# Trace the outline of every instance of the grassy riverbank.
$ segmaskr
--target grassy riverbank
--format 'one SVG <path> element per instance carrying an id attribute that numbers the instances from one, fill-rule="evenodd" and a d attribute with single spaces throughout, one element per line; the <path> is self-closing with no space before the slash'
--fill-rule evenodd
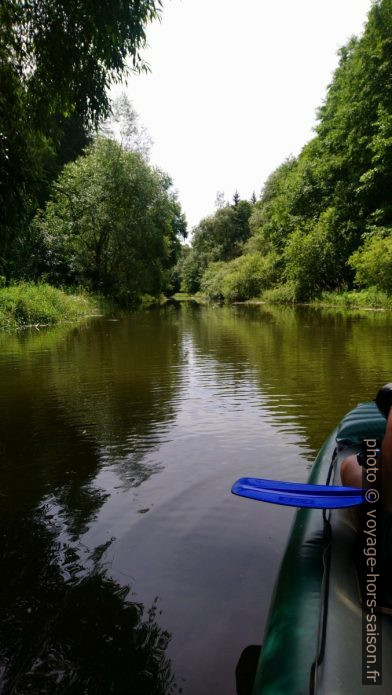
<path id="1" fill-rule="evenodd" d="M 0 329 L 15 329 L 28 326 L 56 325 L 62 322 L 77 321 L 84 317 L 104 313 L 108 308 L 103 299 L 89 294 L 82 290 L 66 292 L 46 284 L 37 284 L 25 282 L 0 288 Z M 392 310 L 392 297 L 374 287 L 363 291 L 325 292 L 320 297 L 309 304 L 316 307 L 324 306 L 342 309 Z M 287 285 L 264 292 L 261 296 L 244 302 L 235 302 L 247 304 L 296 304 Z M 199 293 L 194 295 L 179 293 L 172 297 L 178 301 L 195 301 L 199 303 L 208 303 L 208 298 Z M 144 308 L 164 302 L 164 297 L 154 298 L 147 295 L 141 297 L 140 307 Z"/>
<path id="2" fill-rule="evenodd" d="M 323 293 L 319 299 L 315 300 L 311 303 L 314 306 L 327 306 L 348 309 L 357 309 L 379 310 L 392 311 L 392 296 L 376 288 L 370 288 L 359 291 L 352 291 L 340 292 L 336 291 Z"/>
<path id="3" fill-rule="evenodd" d="M 37 284 L 26 282 L 0 288 L 0 329 L 12 329 L 32 325 L 53 325 L 65 321 L 74 321 L 89 315 L 99 314 L 102 310 L 101 300 L 82 291 L 68 293 L 47 284 Z"/>
<path id="4" fill-rule="evenodd" d="M 337 291 L 323 292 L 320 297 L 307 303 L 314 307 L 326 306 L 331 308 L 380 310 L 392 311 L 392 296 L 387 294 L 375 287 L 371 287 L 363 290 L 341 291 Z M 250 303 L 256 303 L 263 299 L 266 303 L 283 304 L 299 304 L 295 300 L 289 286 L 285 285 L 267 291 L 258 299 L 250 300 Z"/>
<path id="5" fill-rule="evenodd" d="M 358 291 L 352 291 L 340 292 L 336 291 L 323 293 L 319 299 L 313 301 L 311 305 L 320 306 L 327 306 L 351 309 L 359 308 L 372 310 L 381 310 L 392 311 L 392 296 L 374 287 Z"/>
<path id="6" fill-rule="evenodd" d="M 337 291 L 323 292 L 320 297 L 306 303 L 307 305 L 315 307 L 320 307 L 324 306 L 332 308 L 343 309 L 355 309 L 392 311 L 392 296 L 374 287 L 369 289 L 346 291 Z M 302 305 L 305 303 L 296 301 L 294 292 L 288 284 L 267 290 L 259 296 L 248 300 L 233 302 L 235 304 L 246 304 L 250 305 L 263 304 Z M 178 293 L 172 297 L 178 301 L 197 301 L 201 303 L 207 303 L 212 300 L 200 293 L 194 294 Z"/>

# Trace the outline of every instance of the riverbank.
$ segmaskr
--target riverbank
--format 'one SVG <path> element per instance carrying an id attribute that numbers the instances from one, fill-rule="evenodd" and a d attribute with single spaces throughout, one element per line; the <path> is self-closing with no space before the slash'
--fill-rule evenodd
<path id="1" fill-rule="evenodd" d="M 22 282 L 14 285 L 0 288 L 0 329 L 13 330 L 30 326 L 44 326 L 79 320 L 89 316 L 99 315 L 108 312 L 109 303 L 101 297 L 92 295 L 83 290 L 67 292 L 43 283 Z M 358 309 L 378 311 L 392 311 L 392 297 L 374 287 L 363 291 L 324 292 L 321 297 L 306 304 L 315 307 L 327 307 L 339 309 Z M 275 291 L 281 288 L 269 290 L 262 295 L 243 302 L 237 302 L 233 304 L 280 304 L 293 305 L 301 303 L 294 302 L 289 293 Z M 194 294 L 178 293 L 169 298 L 178 301 L 192 301 L 201 304 L 207 304 L 209 299 L 200 293 Z M 143 309 L 162 303 L 168 300 L 162 296 L 158 298 L 145 295 L 140 298 L 139 308 Z"/>
<path id="2" fill-rule="evenodd" d="M 325 306 L 348 309 L 359 309 L 381 311 L 392 311 L 392 296 L 376 288 L 370 288 L 359 291 L 350 291 L 340 292 L 336 291 L 323 293 L 320 298 L 311 302 L 311 306 Z"/>
<path id="3" fill-rule="evenodd" d="M 349 310 L 354 309 L 372 310 L 377 311 L 392 311 L 392 297 L 374 286 L 363 290 L 340 291 L 336 290 L 322 293 L 318 298 L 305 303 L 306 305 L 316 307 L 326 307 Z M 277 304 L 304 304 L 295 300 L 289 291 L 285 291 L 285 287 L 278 287 L 267 291 L 259 298 L 255 300 L 255 303 L 263 302 Z"/>
<path id="4" fill-rule="evenodd" d="M 281 286 L 266 291 L 259 297 L 255 297 L 248 300 L 232 302 L 235 305 L 251 305 L 274 304 L 297 306 L 305 305 L 315 307 L 327 307 L 341 309 L 361 309 L 371 311 L 392 311 L 392 296 L 376 288 L 372 288 L 361 290 L 323 292 L 320 297 L 308 302 L 299 302 L 295 300 L 290 289 L 285 286 Z M 178 293 L 172 297 L 178 301 L 196 301 L 200 303 L 208 303 L 208 298 L 200 293 L 193 295 L 182 293 Z"/>
<path id="5" fill-rule="evenodd" d="M 277 304 L 304 304 L 316 307 L 327 307 L 343 309 L 353 309 L 376 310 L 392 311 L 392 297 L 376 287 L 373 287 L 361 290 L 331 291 L 325 291 L 317 298 L 308 302 L 299 302 L 295 300 L 293 292 L 288 284 L 265 291 L 260 297 L 250 301 L 250 303 L 258 303 L 263 302 Z"/>
<path id="6" fill-rule="evenodd" d="M 76 321 L 88 316 L 101 314 L 103 310 L 103 301 L 98 297 L 92 296 L 81 290 L 69 293 L 53 287 L 47 284 L 36 284 L 29 282 L 24 282 L 0 288 L 0 329 L 15 329 L 30 326 L 54 325 L 66 321 Z"/>

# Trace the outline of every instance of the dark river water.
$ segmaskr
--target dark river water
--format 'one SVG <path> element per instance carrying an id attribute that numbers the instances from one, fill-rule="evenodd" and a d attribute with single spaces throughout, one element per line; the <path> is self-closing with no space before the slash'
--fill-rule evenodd
<path id="1" fill-rule="evenodd" d="M 392 380 L 392 318 L 379 312 L 350 316 L 310 309 L 252 307 L 210 308 L 188 303 L 133 314 L 115 321 L 97 317 L 86 324 L 0 335 L 0 524 L 1 542 L 0 593 L 0 693 L 10 695 L 157 695 L 179 693 L 186 695 L 235 695 L 235 666 L 245 646 L 261 644 L 273 586 L 294 511 L 231 496 L 230 487 L 238 477 L 249 475 L 305 482 L 317 449 L 345 412 L 358 402 L 372 399 L 379 385 Z"/>

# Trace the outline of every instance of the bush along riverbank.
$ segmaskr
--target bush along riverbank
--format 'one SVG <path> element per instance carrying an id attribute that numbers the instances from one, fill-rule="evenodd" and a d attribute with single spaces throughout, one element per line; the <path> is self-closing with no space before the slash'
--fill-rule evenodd
<path id="1" fill-rule="evenodd" d="M 392 311 L 392 296 L 376 287 L 371 287 L 360 290 L 344 290 L 326 291 L 322 292 L 320 296 L 308 302 L 298 302 L 293 288 L 288 283 L 265 291 L 259 299 L 250 300 L 248 303 L 255 303 L 262 301 L 266 303 L 279 304 L 307 304 L 311 306 L 318 307 L 326 306 L 327 307 L 343 309 L 355 309 L 378 310 Z"/>
<path id="2" fill-rule="evenodd" d="M 307 302 L 301 302 L 296 299 L 295 290 L 289 283 L 266 290 L 261 295 L 240 301 L 236 301 L 230 303 L 252 305 L 263 304 L 298 305 L 298 306 L 305 305 L 315 307 L 327 307 L 341 309 L 358 309 L 380 311 L 392 311 L 392 296 L 376 287 L 372 287 L 361 290 L 339 290 L 321 293 L 320 297 Z M 177 293 L 172 297 L 177 301 L 196 301 L 200 303 L 208 303 L 227 304 L 231 302 L 221 300 L 216 300 L 212 299 L 206 295 L 199 293 L 192 295 L 181 293 Z"/>
<path id="3" fill-rule="evenodd" d="M 36 284 L 28 282 L 23 282 L 0 288 L 0 329 L 13 329 L 30 326 L 54 325 L 66 321 L 76 321 L 88 316 L 101 314 L 104 310 L 103 301 L 98 297 L 91 296 L 82 291 L 76 291 L 69 293 L 46 284 Z"/>
<path id="4" fill-rule="evenodd" d="M 392 296 L 380 290 L 376 287 L 371 287 L 366 289 L 358 291 L 332 292 L 324 292 L 321 297 L 311 303 L 312 306 L 327 306 L 346 309 L 356 309 L 379 310 L 392 311 Z"/>

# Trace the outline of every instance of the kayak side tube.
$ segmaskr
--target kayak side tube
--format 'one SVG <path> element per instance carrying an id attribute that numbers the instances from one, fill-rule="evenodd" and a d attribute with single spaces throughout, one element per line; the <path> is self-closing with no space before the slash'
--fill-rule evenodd
<path id="1" fill-rule="evenodd" d="M 329 540 L 325 528 L 322 510 L 305 508 L 297 512 L 279 573 L 271 603 L 265 638 L 257 670 L 253 695 L 304 695 L 309 693 L 312 665 L 317 657 L 319 634 L 320 606 L 322 599 L 322 587 L 324 571 L 324 556 Z M 308 483 L 316 484 L 325 483 L 336 446 L 337 430 L 334 430 L 318 453 Z"/>

